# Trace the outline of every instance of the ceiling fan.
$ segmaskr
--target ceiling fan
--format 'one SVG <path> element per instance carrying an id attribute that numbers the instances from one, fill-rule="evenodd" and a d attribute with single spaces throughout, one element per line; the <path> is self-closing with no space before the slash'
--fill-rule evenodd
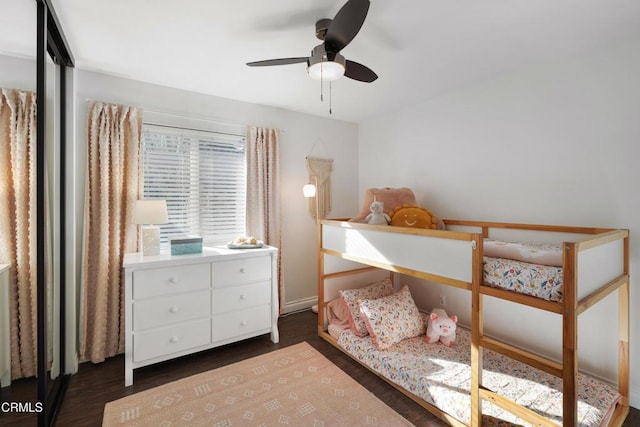
<path id="1" fill-rule="evenodd" d="M 329 19 L 321 19 L 316 22 L 316 37 L 324 42 L 314 47 L 309 57 L 296 57 L 275 59 L 250 62 L 246 64 L 251 67 L 285 65 L 306 62 L 309 76 L 318 80 L 334 80 L 344 76 L 356 80 L 369 83 L 375 81 L 378 77 L 376 73 L 366 66 L 354 61 L 346 60 L 339 52 L 351 42 L 360 30 L 366 17 L 370 4 L 369 0 L 348 0 L 337 13 L 333 20 Z"/>

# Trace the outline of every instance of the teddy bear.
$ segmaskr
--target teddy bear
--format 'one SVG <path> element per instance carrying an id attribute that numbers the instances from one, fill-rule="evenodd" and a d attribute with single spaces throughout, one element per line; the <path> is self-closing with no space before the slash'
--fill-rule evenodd
<path id="1" fill-rule="evenodd" d="M 383 202 L 373 200 L 370 206 L 370 212 L 365 219 L 368 224 L 379 225 L 388 225 L 390 218 L 384 211 L 384 206 Z"/>
<path id="2" fill-rule="evenodd" d="M 435 343 L 439 341 L 445 345 L 451 347 L 454 345 L 456 334 L 456 330 L 457 316 L 451 316 L 449 317 L 445 311 L 441 309 L 433 309 L 428 319 L 427 332 L 426 330 L 425 342 L 430 343 Z"/>

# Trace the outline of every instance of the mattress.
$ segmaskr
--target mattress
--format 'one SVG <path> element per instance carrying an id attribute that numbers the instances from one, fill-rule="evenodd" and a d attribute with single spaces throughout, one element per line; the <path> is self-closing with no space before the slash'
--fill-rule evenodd
<path id="1" fill-rule="evenodd" d="M 484 256 L 484 283 L 490 286 L 540 298 L 549 301 L 561 302 L 563 295 L 563 267 L 534 264 L 517 260 Z"/>
<path id="2" fill-rule="evenodd" d="M 337 344 L 361 362 L 376 372 L 441 410 L 468 424 L 470 420 L 470 331 L 459 327 L 455 344 L 452 348 L 439 344 L 426 344 L 422 336 L 404 340 L 387 351 L 377 351 L 369 336 L 360 338 L 347 329 L 341 333 Z M 483 385 L 533 410 L 562 426 L 562 380 L 551 375 L 491 351 L 484 350 Z M 578 420 L 580 426 L 598 426 L 607 424 L 620 397 L 614 387 L 579 373 L 578 382 Z M 497 426 L 512 423 L 527 425 L 512 414 L 488 402 L 483 401 L 483 425 Z"/>

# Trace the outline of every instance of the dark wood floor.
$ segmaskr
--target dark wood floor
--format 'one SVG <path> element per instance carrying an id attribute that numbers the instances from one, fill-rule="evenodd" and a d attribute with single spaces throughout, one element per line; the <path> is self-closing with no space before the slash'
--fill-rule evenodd
<path id="1" fill-rule="evenodd" d="M 124 388 L 124 357 L 120 355 L 100 364 L 83 363 L 78 373 L 72 377 L 57 420 L 57 426 L 100 426 L 105 403 L 166 383 L 304 341 L 307 342 L 416 426 L 441 426 L 445 424 L 427 412 L 420 406 L 322 339 L 317 336 L 316 315 L 309 310 L 281 317 L 279 322 L 280 334 L 280 344 L 273 344 L 267 335 L 136 370 L 134 374 L 134 386 Z M 9 390 L 3 389 L 0 393 L 1 401 L 35 401 L 33 379 L 15 381 Z M 37 423 L 34 415 L 0 414 L 0 425 L 32 426 Z M 640 426 L 640 411 L 633 409 L 623 426 Z"/>

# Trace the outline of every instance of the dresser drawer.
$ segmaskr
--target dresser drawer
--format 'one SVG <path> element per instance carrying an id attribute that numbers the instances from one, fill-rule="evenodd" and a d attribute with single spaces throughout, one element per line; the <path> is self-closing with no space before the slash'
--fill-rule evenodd
<path id="1" fill-rule="evenodd" d="M 213 273 L 214 277 L 213 284 L 214 287 L 222 287 L 234 284 L 245 283 L 262 280 L 269 280 L 271 277 L 271 256 L 258 256 L 260 257 L 247 258 L 213 263 Z"/>
<path id="2" fill-rule="evenodd" d="M 271 328 L 271 305 L 264 305 L 240 311 L 220 315 L 212 317 L 212 341 L 215 342 L 252 333 L 261 330 Z"/>
<path id="3" fill-rule="evenodd" d="M 228 312 L 241 310 L 259 305 L 270 304 L 271 300 L 271 282 L 267 281 L 244 285 L 230 286 L 213 290 L 213 311 L 214 315 Z"/>
<path id="4" fill-rule="evenodd" d="M 209 344 L 211 341 L 211 320 L 209 318 L 199 320 L 147 331 L 134 333 L 133 338 L 133 361 L 138 362 L 150 359 Z"/>
<path id="5" fill-rule="evenodd" d="M 134 302 L 133 307 L 133 330 L 138 331 L 181 322 L 204 317 L 210 316 L 211 312 L 211 305 L 210 290 L 205 290 L 184 294 L 172 295 Z"/>
<path id="6" fill-rule="evenodd" d="M 177 266 L 138 270 L 133 272 L 133 299 L 152 297 L 201 289 L 206 289 L 210 287 L 211 279 L 210 263 L 200 263 L 202 264 L 183 265 Z"/>

